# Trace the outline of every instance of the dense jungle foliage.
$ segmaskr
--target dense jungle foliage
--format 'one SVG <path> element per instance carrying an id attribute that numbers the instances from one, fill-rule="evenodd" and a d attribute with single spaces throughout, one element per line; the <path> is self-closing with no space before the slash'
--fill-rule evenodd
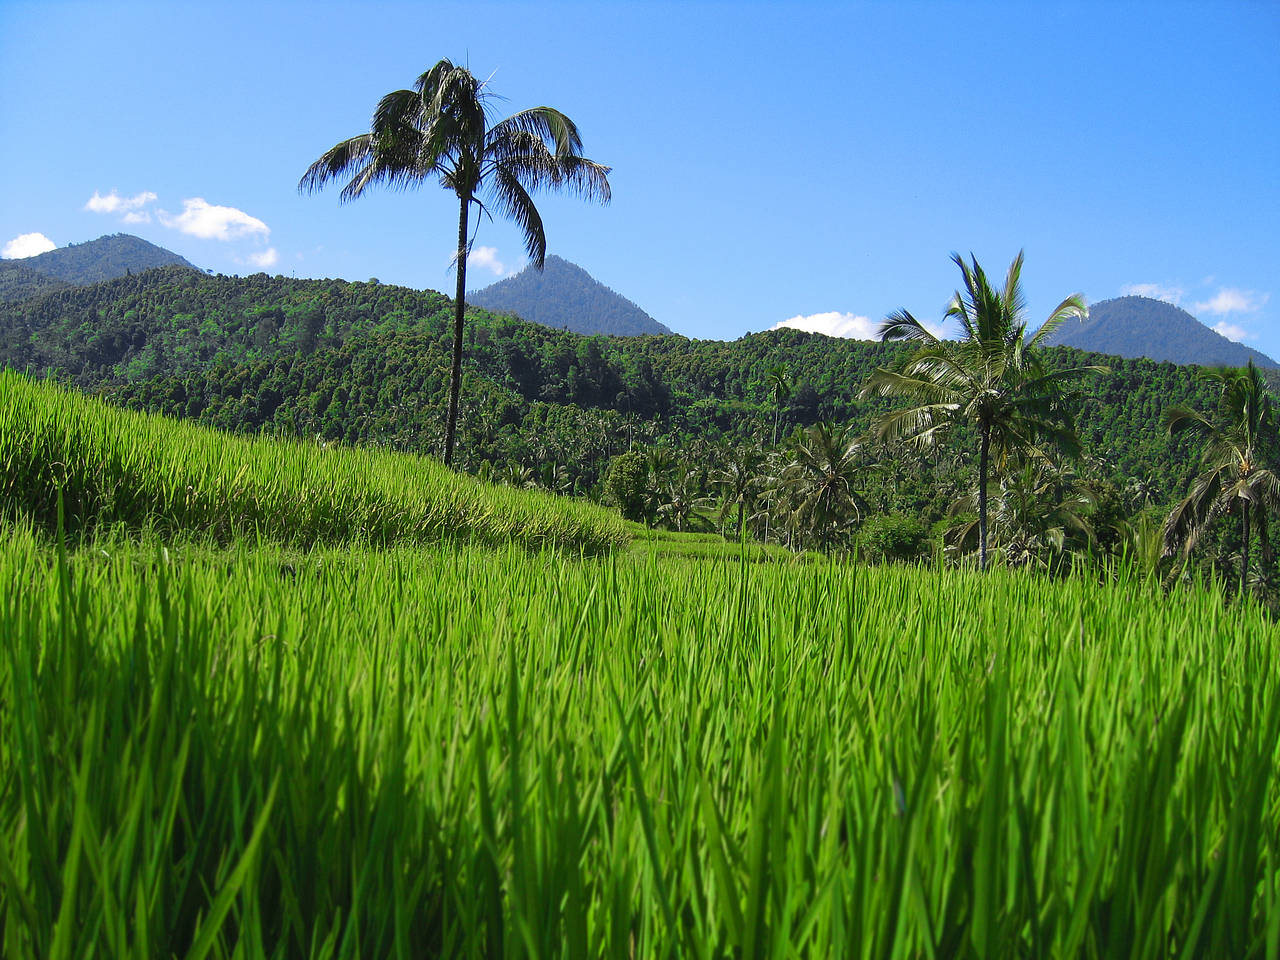
<path id="1" fill-rule="evenodd" d="M 973 443 L 960 429 L 953 443 L 928 451 L 861 440 L 871 417 L 891 402 L 859 399 L 858 391 L 874 368 L 895 363 L 904 347 L 780 330 L 720 343 L 673 336 L 625 338 L 586 337 L 471 308 L 468 315 L 459 461 L 466 471 L 518 486 L 542 486 L 563 493 L 605 498 L 610 465 L 627 452 L 641 460 L 636 518 L 677 528 L 737 530 L 795 545 L 848 545 L 867 525 L 883 541 L 885 517 L 910 517 L 905 544 L 918 542 L 916 526 L 926 532 L 921 552 L 938 547 L 943 529 L 962 527 L 964 497 L 974 484 Z M 368 282 L 213 276 L 170 267 L 0 307 L 0 364 L 54 377 L 129 407 L 181 416 L 233 432 L 260 432 L 431 454 L 441 447 L 448 380 L 450 299 L 438 293 Z M 1088 531 L 1058 517 L 1045 522 L 1063 531 L 1032 551 L 1038 563 L 1071 547 L 1121 548 L 1132 539 L 1130 525 L 1146 509 L 1154 515 L 1182 495 L 1197 469 L 1195 438 L 1169 435 L 1160 418 L 1172 404 L 1209 410 L 1217 397 L 1194 368 L 1051 349 L 1053 364 L 1103 364 L 1110 370 L 1080 383 L 1077 420 L 1084 457 L 1047 475 L 1009 470 L 1005 482 L 1010 538 L 1017 541 L 1018 499 L 1084 503 Z M 843 504 L 799 509 L 799 494 L 783 518 L 782 475 L 807 455 L 812 482 L 834 461 L 852 494 Z M 806 470 L 791 470 L 793 492 Z"/>

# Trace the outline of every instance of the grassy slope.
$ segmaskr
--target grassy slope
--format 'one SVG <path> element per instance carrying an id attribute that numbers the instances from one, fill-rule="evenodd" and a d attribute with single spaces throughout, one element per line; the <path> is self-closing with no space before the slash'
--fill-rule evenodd
<path id="1" fill-rule="evenodd" d="M 0 906 L 4 956 L 136 955 L 277 956 L 668 956 L 1269 956 L 1280 942 L 1279 634 L 1256 608 L 1225 608 L 1211 590 L 1164 594 L 1136 583 L 1053 582 L 998 570 L 987 576 L 933 570 L 612 559 L 585 563 L 513 549 L 322 550 L 283 559 L 268 549 L 173 553 L 117 545 L 76 555 L 65 566 L 24 530 L 6 530 L 0 560 L 0 705 Z"/>
<path id="2" fill-rule="evenodd" d="M 63 494 L 68 529 L 74 533 L 116 523 L 225 538 L 247 534 L 296 545 L 357 541 L 379 544 L 424 542 L 446 538 L 495 543 L 513 541 L 532 547 L 548 545 L 594 553 L 623 545 L 629 538 L 622 521 L 614 514 L 596 506 L 536 492 L 493 487 L 451 472 L 432 459 L 369 449 L 329 448 L 294 441 L 237 437 L 169 419 L 127 411 L 12 372 L 0 371 L 0 505 L 33 518 L 48 530 L 56 526 L 58 490 Z"/>

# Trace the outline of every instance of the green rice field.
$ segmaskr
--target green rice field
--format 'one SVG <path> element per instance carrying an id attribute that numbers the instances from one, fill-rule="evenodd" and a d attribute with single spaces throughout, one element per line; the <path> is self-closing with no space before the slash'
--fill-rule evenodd
<path id="1" fill-rule="evenodd" d="M 1119 573 L 1111 584 L 907 567 L 712 562 L 630 552 L 588 560 L 523 544 L 301 547 L 233 539 L 228 545 L 103 535 L 61 552 L 41 525 L 20 519 L 5 526 L 0 574 L 0 952 L 7 957 L 1222 957 L 1280 957 L 1280 633 L 1262 611 L 1199 588 L 1166 593 Z"/>
<path id="2" fill-rule="evenodd" d="M 76 536 L 119 525 L 171 535 L 205 535 L 225 542 L 236 537 L 262 538 L 302 547 L 318 544 L 361 543 L 375 546 L 448 540 L 498 544 L 514 541 L 535 549 L 545 545 L 583 553 L 605 552 L 626 544 L 631 538 L 618 514 L 586 502 L 492 486 L 445 469 L 437 460 L 387 451 L 320 446 L 314 443 L 234 436 L 172 419 L 125 410 L 11 371 L 0 372 L 0 507 L 31 518 L 45 530 L 56 530 L 60 497 L 67 531 Z"/>

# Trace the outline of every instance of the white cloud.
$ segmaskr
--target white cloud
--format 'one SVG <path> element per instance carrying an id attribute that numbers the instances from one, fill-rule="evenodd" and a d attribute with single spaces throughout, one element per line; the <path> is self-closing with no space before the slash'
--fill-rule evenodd
<path id="1" fill-rule="evenodd" d="M 122 218 L 122 222 L 130 224 L 150 223 L 152 219 L 150 213 L 143 211 L 132 211 L 125 214 Z"/>
<path id="2" fill-rule="evenodd" d="M 56 249 L 56 245 L 47 237 L 40 232 L 19 235 L 8 242 L 0 252 L 0 257 L 7 259 L 21 259 L 30 257 Z"/>
<path id="3" fill-rule="evenodd" d="M 1208 301 L 1198 302 L 1194 305 L 1195 311 L 1219 315 L 1241 312 L 1250 313 L 1258 311 L 1269 299 L 1269 293 L 1260 294 L 1254 291 L 1246 291 L 1234 288 L 1220 288 L 1218 293 Z"/>
<path id="4" fill-rule="evenodd" d="M 1219 321 L 1212 329 L 1219 334 L 1232 341 L 1239 342 L 1252 335 L 1243 328 L 1237 325 L 1227 323 L 1226 321 Z"/>
<path id="5" fill-rule="evenodd" d="M 248 261 L 254 265 L 262 268 L 266 268 L 272 266 L 278 262 L 278 252 L 275 247 L 270 247 L 265 250 L 258 253 L 253 253 L 248 256 Z"/>
<path id="6" fill-rule="evenodd" d="M 833 337 L 872 340 L 878 339 L 877 332 L 879 324 L 868 317 L 835 311 L 806 315 L 800 315 L 777 323 L 770 329 L 790 328 L 812 333 L 818 333 Z"/>
<path id="7" fill-rule="evenodd" d="M 175 216 L 163 210 L 158 211 L 159 220 L 165 226 L 199 238 L 227 241 L 247 236 L 259 235 L 264 238 L 270 234 L 270 228 L 262 221 L 236 208 L 209 204 L 202 198 L 191 198 L 183 201 L 183 212 Z"/>
<path id="8" fill-rule="evenodd" d="M 835 311 L 793 317 L 775 324 L 771 329 L 790 328 L 812 333 L 818 333 L 833 337 L 864 340 L 877 340 L 880 323 L 865 316 Z M 944 332 L 943 325 L 924 322 L 925 328 L 938 337 L 942 337 Z"/>
<path id="9" fill-rule="evenodd" d="M 499 258 L 497 248 L 489 246 L 479 246 L 472 248 L 467 258 L 468 269 L 475 268 L 487 269 L 499 277 L 516 272 L 513 268 L 509 271 L 506 264 Z"/>
<path id="10" fill-rule="evenodd" d="M 104 196 L 95 191 L 93 195 L 86 203 L 84 209 L 96 213 L 126 213 L 138 210 L 151 201 L 157 199 L 157 195 L 150 191 L 143 191 L 132 197 L 122 197 L 113 189 L 108 195 Z M 147 222 L 131 219 L 126 215 L 125 222 Z M 150 216 L 143 214 L 148 220 Z"/>
<path id="11" fill-rule="evenodd" d="M 1166 286 L 1154 283 L 1138 283 L 1136 284 L 1128 284 L 1121 288 L 1121 295 L 1134 295 L 1164 301 L 1174 305 L 1179 305 L 1185 292 L 1182 288 L 1174 286 Z"/>

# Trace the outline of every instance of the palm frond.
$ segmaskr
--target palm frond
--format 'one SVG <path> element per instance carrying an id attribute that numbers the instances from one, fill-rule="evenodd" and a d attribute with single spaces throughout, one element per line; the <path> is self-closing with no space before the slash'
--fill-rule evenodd
<path id="1" fill-rule="evenodd" d="M 502 213 L 514 221 L 520 227 L 528 256 L 537 269 L 543 269 L 546 252 L 546 237 L 541 217 L 529 194 L 516 176 L 500 165 L 494 170 L 490 188 L 495 204 Z"/>
<path id="2" fill-rule="evenodd" d="M 1211 437 L 1221 434 L 1219 428 L 1203 414 L 1188 407 L 1178 405 L 1166 409 L 1162 416 L 1162 423 L 1165 429 L 1171 434 L 1175 434 L 1184 430 L 1190 429 Z"/>
<path id="3" fill-rule="evenodd" d="M 904 440 L 924 446 L 932 442 L 939 430 L 947 426 L 956 409 L 955 404 L 933 404 L 913 406 L 883 414 L 872 421 L 871 434 L 877 439 L 889 441 Z"/>
<path id="4" fill-rule="evenodd" d="M 322 188 L 331 180 L 351 173 L 367 163 L 372 151 L 372 138 L 370 134 L 362 134 L 339 143 L 322 154 L 320 158 L 310 165 L 298 184 L 299 192 L 308 193 L 314 192 Z"/>
<path id="5" fill-rule="evenodd" d="M 1075 294 L 1063 300 L 1052 312 L 1029 342 L 1028 347 L 1032 349 L 1038 348 L 1044 345 L 1044 341 L 1064 322 L 1073 318 L 1083 321 L 1087 320 L 1089 315 L 1088 308 L 1080 294 Z"/>
<path id="6" fill-rule="evenodd" d="M 922 341 L 926 343 L 938 343 L 937 338 L 929 331 L 907 310 L 903 309 L 888 316 L 881 324 L 877 332 L 877 336 L 882 342 L 897 341 Z"/>
<path id="7" fill-rule="evenodd" d="M 490 131 L 491 138 L 496 141 L 506 139 L 510 134 L 518 132 L 537 137 L 540 141 L 551 144 L 557 157 L 565 157 L 579 154 L 582 149 L 582 142 L 577 127 L 565 114 L 551 107 L 541 106 L 521 111 L 494 124 Z"/>
<path id="8" fill-rule="evenodd" d="M 908 373 L 877 368 L 870 376 L 859 392 L 860 398 L 881 397 L 909 397 L 927 403 L 957 405 L 960 400 L 948 385 L 930 377 L 921 377 L 913 376 Z"/>

